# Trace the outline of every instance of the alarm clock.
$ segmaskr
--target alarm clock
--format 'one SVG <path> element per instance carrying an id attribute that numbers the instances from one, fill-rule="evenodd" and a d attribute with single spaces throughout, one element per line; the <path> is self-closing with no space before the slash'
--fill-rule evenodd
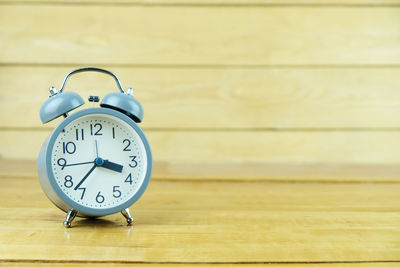
<path id="1" fill-rule="evenodd" d="M 96 217 L 121 212 L 129 225 L 133 222 L 129 209 L 143 194 L 149 183 L 153 167 L 152 155 L 149 143 L 144 133 L 138 125 L 143 120 L 143 110 L 141 104 L 133 98 L 131 88 L 124 91 L 117 76 L 110 71 L 98 68 L 81 68 L 69 72 L 65 77 L 60 89 L 50 88 L 50 96 L 40 108 L 40 117 L 42 122 L 47 123 L 61 116 L 65 117 L 54 129 L 44 143 L 40 151 L 37 164 L 40 183 L 47 197 L 59 208 L 67 213 L 64 223 L 64 227 L 71 227 L 71 223 L 76 216 L 83 217 Z M 64 92 L 64 88 L 69 77 L 74 74 L 88 71 L 100 72 L 110 75 L 115 79 L 120 92 L 114 92 L 106 95 L 100 103 L 100 107 L 82 109 L 71 114 L 69 112 L 83 105 L 85 101 L 75 92 Z M 88 100 L 92 102 L 100 102 L 99 96 L 90 96 Z"/>

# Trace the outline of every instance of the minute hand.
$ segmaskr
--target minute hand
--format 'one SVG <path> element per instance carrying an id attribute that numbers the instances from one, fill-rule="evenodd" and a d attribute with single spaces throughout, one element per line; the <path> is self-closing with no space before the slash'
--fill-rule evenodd
<path id="1" fill-rule="evenodd" d="M 99 167 L 105 167 L 103 168 L 109 169 L 114 171 L 119 172 L 121 173 L 123 168 L 123 165 L 122 165 L 108 161 L 109 160 L 104 160 L 104 163 Z"/>
<path id="2" fill-rule="evenodd" d="M 76 186 L 74 189 L 75 190 L 77 190 L 80 186 L 87 178 L 93 171 L 97 166 L 95 163 L 90 170 L 88 172 Z"/>

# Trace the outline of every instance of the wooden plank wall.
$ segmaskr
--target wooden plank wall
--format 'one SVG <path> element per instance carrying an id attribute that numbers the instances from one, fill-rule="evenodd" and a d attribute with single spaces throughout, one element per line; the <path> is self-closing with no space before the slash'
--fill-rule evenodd
<path id="1" fill-rule="evenodd" d="M 400 170 L 400 67 L 400 2 L 392 0 L 378 1 L 372 0 L 330 1 L 296 0 L 255 0 L 250 2 L 242 0 L 136 0 L 14 1 L 0 0 L 0 156 L 6 166 L 16 159 L 28 161 L 32 169 L 41 144 L 57 122 L 41 125 L 38 114 L 41 103 L 47 98 L 49 85 L 58 86 L 67 72 L 76 67 L 97 66 L 106 68 L 118 74 L 124 86 L 132 86 L 145 111 L 143 127 L 150 140 L 155 158 L 155 178 L 315 180 L 330 181 L 398 181 Z M 73 76 L 66 90 L 79 91 L 85 98 L 93 93 L 102 96 L 116 88 L 112 80 L 99 74 Z"/>

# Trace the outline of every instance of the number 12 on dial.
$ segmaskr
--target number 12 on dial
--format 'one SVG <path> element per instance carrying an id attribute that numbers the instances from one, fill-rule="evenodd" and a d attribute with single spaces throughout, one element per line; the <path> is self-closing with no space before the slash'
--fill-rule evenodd
<path id="1" fill-rule="evenodd" d="M 44 188 L 54 192 L 48 196 L 62 209 L 66 211 L 75 210 L 78 216 L 102 216 L 124 210 L 138 200 L 146 188 L 150 178 L 152 166 L 152 157 L 150 147 L 142 130 L 131 120 L 119 112 L 109 109 L 93 108 L 79 111 L 68 117 L 58 125 L 42 148 L 39 161 L 44 163 L 41 172 L 45 174 L 41 176 L 40 180 Z"/>

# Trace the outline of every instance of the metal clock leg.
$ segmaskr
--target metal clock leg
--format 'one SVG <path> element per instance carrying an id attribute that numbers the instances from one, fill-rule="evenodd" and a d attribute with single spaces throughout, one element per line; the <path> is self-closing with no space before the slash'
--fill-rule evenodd
<path id="1" fill-rule="evenodd" d="M 129 225 L 133 222 L 133 218 L 131 217 L 129 209 L 128 208 L 126 209 L 121 211 L 121 213 L 126 219 L 126 220 Z"/>
<path id="2" fill-rule="evenodd" d="M 71 227 L 71 222 L 73 221 L 77 214 L 77 211 L 71 208 L 72 209 L 69 209 L 67 213 L 66 218 L 63 224 L 64 224 L 64 227 L 69 228 Z"/>

